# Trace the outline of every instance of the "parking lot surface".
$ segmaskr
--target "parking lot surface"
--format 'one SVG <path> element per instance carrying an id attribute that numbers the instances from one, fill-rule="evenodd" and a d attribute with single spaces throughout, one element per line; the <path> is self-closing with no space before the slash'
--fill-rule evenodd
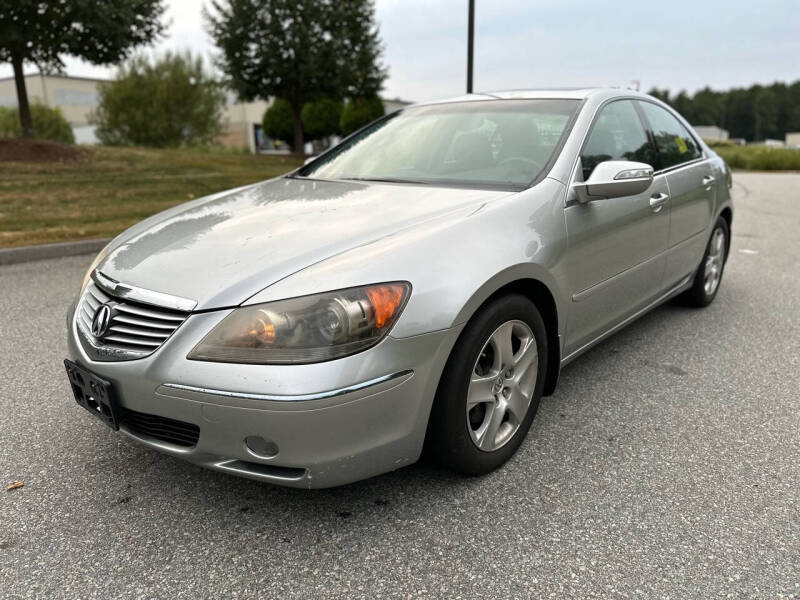
<path id="1" fill-rule="evenodd" d="M 711 307 L 700 311 L 669 304 L 649 314 L 565 368 L 556 395 L 544 399 L 531 431 L 517 456 L 501 470 L 483 478 L 463 479 L 424 463 L 339 489 L 311 491 L 285 489 L 204 470 L 139 446 L 103 426 L 72 400 L 61 362 L 65 355 L 65 312 L 92 257 L 77 257 L 0 267 L 0 521 L 0 597 L 163 598 L 233 597 L 320 598 L 348 597 L 657 598 L 800 598 L 800 174 L 736 174 L 732 251 L 719 295 Z M 23 488 L 7 492 L 4 485 L 22 479 Z"/>

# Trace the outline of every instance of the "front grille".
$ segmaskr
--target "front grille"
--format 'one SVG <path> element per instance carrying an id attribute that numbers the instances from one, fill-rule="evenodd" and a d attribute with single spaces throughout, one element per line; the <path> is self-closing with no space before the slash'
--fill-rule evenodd
<path id="1" fill-rule="evenodd" d="M 194 447 L 199 439 L 199 427 L 193 424 L 152 414 L 142 413 L 123 408 L 121 418 L 121 425 L 135 435 L 152 438 L 171 444 L 183 447 Z"/>
<path id="2" fill-rule="evenodd" d="M 164 343 L 185 320 L 189 313 L 130 301 L 111 296 L 92 281 L 87 286 L 79 303 L 77 324 L 84 338 L 94 350 L 93 357 L 98 360 L 129 360 L 149 355 Z M 98 309 L 103 305 L 108 305 L 110 309 L 110 317 L 105 332 L 98 337 L 92 333 L 92 323 Z"/>

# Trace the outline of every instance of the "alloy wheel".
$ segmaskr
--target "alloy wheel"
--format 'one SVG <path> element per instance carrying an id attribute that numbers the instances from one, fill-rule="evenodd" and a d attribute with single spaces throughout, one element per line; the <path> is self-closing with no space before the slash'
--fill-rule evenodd
<path id="1" fill-rule="evenodd" d="M 514 435 L 523 421 L 528 410 L 536 384 L 538 373 L 538 351 L 535 337 L 530 327 L 524 321 L 512 320 L 501 324 L 487 339 L 472 370 L 466 401 L 466 418 L 468 430 L 473 443 L 482 451 L 491 452 L 503 447 Z"/>
<path id="2" fill-rule="evenodd" d="M 709 244 L 704 273 L 704 290 L 707 296 L 711 296 L 716 291 L 721 279 L 725 255 L 725 232 L 719 227 L 714 230 Z"/>

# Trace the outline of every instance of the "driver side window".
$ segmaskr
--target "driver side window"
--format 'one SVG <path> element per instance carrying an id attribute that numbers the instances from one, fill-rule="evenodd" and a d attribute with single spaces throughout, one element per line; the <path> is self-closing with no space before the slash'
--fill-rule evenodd
<path id="1" fill-rule="evenodd" d="M 632 101 L 628 100 L 619 100 L 611 103 L 602 108 L 595 122 L 582 152 L 581 161 L 584 182 L 588 179 L 595 167 L 601 162 L 609 160 L 626 160 L 642 162 L 653 165 L 655 157 L 651 144 Z"/>

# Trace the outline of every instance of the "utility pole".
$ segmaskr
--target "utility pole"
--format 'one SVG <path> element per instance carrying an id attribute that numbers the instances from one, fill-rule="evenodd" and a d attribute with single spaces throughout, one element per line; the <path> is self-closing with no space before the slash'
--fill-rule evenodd
<path id="1" fill-rule="evenodd" d="M 473 70 L 474 38 L 474 4 L 475 0 L 468 0 L 468 46 L 467 69 L 467 93 L 473 93 Z"/>

